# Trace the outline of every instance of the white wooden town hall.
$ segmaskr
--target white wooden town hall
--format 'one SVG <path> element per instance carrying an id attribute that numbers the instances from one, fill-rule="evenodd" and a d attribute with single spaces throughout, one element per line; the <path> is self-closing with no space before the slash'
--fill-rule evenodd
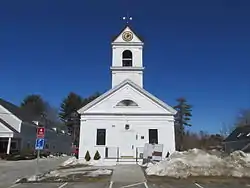
<path id="1" fill-rule="evenodd" d="M 81 114 L 79 153 L 79 159 L 83 159 L 88 150 L 92 159 L 98 150 L 103 161 L 110 162 L 134 161 L 142 156 L 144 143 L 154 143 L 163 144 L 163 158 L 168 152 L 172 153 L 175 149 L 174 124 L 174 115 L 176 112 L 173 108 L 154 96 L 143 88 L 143 73 L 144 69 L 143 64 L 143 41 L 135 33 L 130 26 L 126 26 L 116 38 L 112 42 L 112 64 L 111 68 L 112 80 L 112 88 L 90 103 L 77 111 Z"/>

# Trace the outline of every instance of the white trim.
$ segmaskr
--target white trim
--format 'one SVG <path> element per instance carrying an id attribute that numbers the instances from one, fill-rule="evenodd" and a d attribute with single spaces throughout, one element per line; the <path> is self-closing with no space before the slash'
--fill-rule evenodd
<path id="1" fill-rule="evenodd" d="M 10 114 L 14 116 L 14 119 L 15 117 L 17 121 L 18 120 L 22 122 L 22 120 L 20 119 L 15 115 L 5 108 L 4 106 L 0 105 L 0 108 L 1 106 L 3 110 L 4 109 L 7 113 L 5 114 Z M 2 117 L 2 119 L 3 119 L 3 118 Z"/>
<path id="2" fill-rule="evenodd" d="M 133 67 L 119 66 L 113 66 L 109 68 L 111 69 L 109 70 L 118 71 L 120 70 L 125 71 L 127 70 L 132 71 L 141 71 L 145 69 L 145 67 L 135 67 L 131 66 Z"/>
<path id="3" fill-rule="evenodd" d="M 144 44 L 141 40 L 132 30 L 129 26 L 126 26 L 119 34 L 113 41 L 111 44 L 114 45 L 122 45 L 126 44 L 124 45 L 129 45 L 134 44 L 132 45 L 137 44 L 142 45 Z M 130 31 L 137 39 L 138 37 L 139 42 L 130 42 L 132 41 L 126 42 L 127 41 L 121 42 L 116 42 L 116 41 L 126 30 Z"/>
<path id="4" fill-rule="evenodd" d="M 14 134 L 12 130 L 11 130 L 2 123 L 0 121 L 0 126 L 4 126 L 2 127 L 6 128 L 6 131 L 0 132 L 0 138 L 13 137 Z"/>
<path id="5" fill-rule="evenodd" d="M 9 155 L 10 154 L 11 146 L 11 137 L 9 137 L 8 140 L 7 151 L 5 152 Z"/>
<path id="6" fill-rule="evenodd" d="M 176 114 L 177 111 L 173 108 L 157 98 L 142 88 L 131 81 L 132 80 L 126 79 L 121 83 L 113 88 L 109 90 L 102 95 L 97 98 L 83 107 L 78 110 L 78 113 L 82 114 L 87 110 L 92 107 L 96 105 L 104 99 L 106 98 L 124 86 L 128 84 L 129 85 L 133 88 L 137 90 L 148 97 L 148 98 L 152 100 L 158 104 L 165 109 L 171 112 L 172 115 Z"/>
<path id="7" fill-rule="evenodd" d="M 119 46 L 142 46 L 145 44 L 141 42 L 115 42 L 111 43 L 115 49 L 116 45 Z"/>
<path id="8" fill-rule="evenodd" d="M 15 127 L 12 128 L 19 132 L 21 132 L 21 125 L 23 121 L 14 114 L 12 113 L 3 106 L 1 104 L 0 107 L 1 108 L 6 111 L 6 114 L 12 115 L 12 117 L 18 121 L 20 121 L 19 128 L 19 130 L 15 129 Z M 0 116 L 2 120 L 3 119 L 5 121 L 4 119 L 5 118 Z"/>
<path id="9" fill-rule="evenodd" d="M 243 133 L 239 133 L 237 136 L 238 139 L 242 134 Z"/>
<path id="10" fill-rule="evenodd" d="M 5 133 L 0 133 L 0 138 L 9 138 L 9 137 L 13 138 L 14 136 L 13 132 L 8 132 L 10 133 L 7 132 Z"/>

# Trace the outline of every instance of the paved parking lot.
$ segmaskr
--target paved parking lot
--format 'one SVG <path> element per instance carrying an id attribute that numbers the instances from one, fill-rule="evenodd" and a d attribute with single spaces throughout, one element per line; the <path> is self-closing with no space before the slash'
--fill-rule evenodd
<path id="1" fill-rule="evenodd" d="M 0 188 L 63 188 L 129 188 L 127 187 L 136 188 L 250 188 L 250 178 L 242 178 L 216 177 L 194 177 L 186 179 L 178 179 L 166 177 L 152 176 L 147 176 L 141 171 L 140 167 L 136 166 L 124 166 L 120 165 L 115 168 L 112 175 L 108 175 L 95 177 L 88 177 L 83 175 L 79 176 L 74 175 L 73 174 L 74 178 L 67 177 L 66 179 L 60 179 L 60 181 L 68 181 L 66 182 L 58 182 L 59 179 L 43 179 L 47 182 L 33 183 L 28 183 L 7 185 L 3 185 L 0 180 Z"/>
<path id="2" fill-rule="evenodd" d="M 221 177 L 215 178 L 199 178 L 179 179 L 173 179 L 165 177 L 153 177 L 149 176 L 147 177 L 148 181 L 148 187 L 151 188 L 250 188 L 250 179 L 248 178 L 244 179 L 230 178 L 225 178 Z"/>
<path id="3" fill-rule="evenodd" d="M 45 188 L 106 188 L 110 185 L 109 184 L 108 182 L 91 182 L 87 183 L 79 182 L 70 182 L 68 183 L 30 183 L 20 184 L 16 184 L 16 186 L 12 186 L 11 188 Z"/>
<path id="4" fill-rule="evenodd" d="M 5 188 L 12 185 L 17 179 L 34 175 L 36 172 L 37 165 L 37 161 L 36 160 L 32 160 L 10 161 L 0 160 L 0 188 Z M 69 158 L 67 157 L 56 157 L 54 158 L 40 159 L 39 164 L 39 171 L 40 173 L 44 173 L 55 168 L 63 162 Z"/>
<path id="5" fill-rule="evenodd" d="M 198 183 L 185 181 L 179 180 L 174 181 L 176 182 L 148 182 L 147 184 L 148 188 L 250 188 L 250 184 L 241 182 L 234 182 L 223 183 L 225 182 L 219 183 L 209 183 L 201 182 L 203 183 L 197 182 Z M 108 181 L 104 182 L 103 181 L 99 182 L 76 182 L 56 183 L 34 183 L 16 184 L 10 187 L 13 188 L 38 188 L 36 187 L 43 188 L 107 188 L 109 187 L 109 183 Z M 136 188 L 147 188 L 144 184 L 138 184 L 140 185 L 129 186 L 126 187 Z M 122 188 L 122 186 L 117 186 L 115 185 L 111 188 Z M 123 184 L 123 188 L 127 186 Z"/>

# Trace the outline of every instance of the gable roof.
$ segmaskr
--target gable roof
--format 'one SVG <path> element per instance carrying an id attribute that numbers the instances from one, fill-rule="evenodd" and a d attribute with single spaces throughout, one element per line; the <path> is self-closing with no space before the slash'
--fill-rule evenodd
<path id="1" fill-rule="evenodd" d="M 250 142 L 250 125 L 245 125 L 247 126 L 238 127 L 223 141 L 226 142 L 236 141 L 249 140 Z"/>
<path id="2" fill-rule="evenodd" d="M 20 109 L 21 108 L 7 101 L 0 98 L 0 105 L 2 106 L 6 109 L 11 113 L 21 120 L 24 121 L 31 122 L 33 120 L 31 116 L 26 113 L 25 111 Z"/>
<path id="3" fill-rule="evenodd" d="M 14 133 L 19 134 L 19 132 L 6 122 L 1 118 L 0 119 L 0 123 L 1 123 L 9 129 Z"/>
<path id="4" fill-rule="evenodd" d="M 141 42 L 144 42 L 143 37 L 142 38 L 139 34 L 138 36 L 137 34 L 133 28 L 132 29 L 131 25 L 126 24 L 123 28 L 119 33 L 120 34 L 116 35 L 112 38 L 112 42 L 114 42 L 122 33 L 127 27 L 135 34 L 133 35 L 136 35 Z"/>
<path id="5" fill-rule="evenodd" d="M 139 86 L 130 80 L 128 79 L 125 80 L 113 88 L 109 90 L 91 102 L 79 109 L 78 112 L 79 113 L 83 112 L 87 110 L 95 105 L 109 96 L 113 93 L 117 91 L 121 88 L 127 84 L 134 88 L 135 89 L 149 98 L 165 109 L 166 109 L 172 113 L 172 114 L 176 114 L 176 110 L 162 101 L 160 100 L 156 97 L 148 92 L 144 89 Z"/>

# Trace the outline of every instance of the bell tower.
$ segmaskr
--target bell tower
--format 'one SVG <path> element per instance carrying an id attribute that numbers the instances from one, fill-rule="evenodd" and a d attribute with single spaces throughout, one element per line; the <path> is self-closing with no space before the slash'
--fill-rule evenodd
<path id="1" fill-rule="evenodd" d="M 143 62 L 143 46 L 144 44 L 140 38 L 132 30 L 129 26 L 126 26 L 120 33 L 119 35 L 115 37 L 112 43 L 112 64 L 111 68 L 112 78 L 112 88 L 119 84 L 125 80 L 128 79 L 130 80 L 141 87 L 143 87 L 143 69 L 144 71 Z"/>

